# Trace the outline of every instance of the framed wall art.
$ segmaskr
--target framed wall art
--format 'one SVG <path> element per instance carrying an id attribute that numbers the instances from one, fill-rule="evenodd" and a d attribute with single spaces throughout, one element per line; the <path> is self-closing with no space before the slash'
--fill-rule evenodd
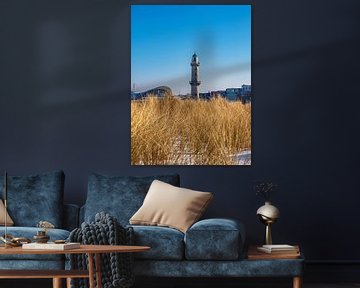
<path id="1" fill-rule="evenodd" d="M 251 103 L 252 99 L 251 78 L 251 5 L 131 5 L 131 165 L 251 165 Z"/>

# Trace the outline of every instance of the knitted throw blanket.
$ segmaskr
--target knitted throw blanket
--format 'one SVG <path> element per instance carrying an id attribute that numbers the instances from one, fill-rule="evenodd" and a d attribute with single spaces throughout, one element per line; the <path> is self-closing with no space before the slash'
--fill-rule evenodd
<path id="1" fill-rule="evenodd" d="M 125 228 L 120 225 L 115 218 L 103 212 L 96 214 L 94 222 L 81 224 L 81 228 L 74 229 L 70 234 L 69 238 L 70 242 L 80 242 L 81 244 L 114 245 L 133 245 L 133 231 L 132 227 Z M 102 288 L 128 288 L 134 285 L 133 264 L 133 257 L 132 253 L 111 253 L 107 254 L 101 254 L 101 268 Z M 81 254 L 71 254 L 67 256 L 70 261 L 70 268 L 78 270 L 86 270 L 88 261 L 87 255 Z M 71 283 L 71 288 L 89 288 L 88 279 L 79 279 L 73 279 Z"/>

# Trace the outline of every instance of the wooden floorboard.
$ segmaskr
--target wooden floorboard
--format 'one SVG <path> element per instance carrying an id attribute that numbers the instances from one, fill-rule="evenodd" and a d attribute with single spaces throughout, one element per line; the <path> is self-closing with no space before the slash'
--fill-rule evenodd
<path id="1" fill-rule="evenodd" d="M 159 284 L 150 283 L 147 285 L 143 283 L 136 283 L 133 288 L 179 288 L 177 287 L 186 288 L 203 288 L 207 287 L 216 288 L 291 288 L 290 282 L 286 283 L 270 283 L 258 282 L 254 281 L 251 283 L 240 283 L 237 285 L 232 284 L 230 285 L 219 285 L 215 286 L 211 285 L 201 285 L 201 283 L 196 283 L 196 285 L 190 284 L 186 285 L 177 285 L 174 283 L 170 283 L 158 285 Z M 48 279 L 40 279 L 16 280 L 0 279 L 0 288 L 52 288 L 52 281 Z M 360 283 L 304 283 L 303 288 L 360 288 Z"/>

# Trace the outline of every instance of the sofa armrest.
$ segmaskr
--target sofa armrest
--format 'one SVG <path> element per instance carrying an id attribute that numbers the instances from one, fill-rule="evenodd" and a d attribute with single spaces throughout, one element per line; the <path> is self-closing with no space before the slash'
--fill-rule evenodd
<path id="1" fill-rule="evenodd" d="M 63 209 L 63 228 L 70 231 L 78 227 L 79 225 L 79 206 L 74 204 L 64 204 Z"/>
<path id="2" fill-rule="evenodd" d="M 212 219 L 207 219 L 196 222 L 186 233 L 185 238 L 185 258 L 189 260 L 234 260 L 239 258 L 243 249 L 245 238 L 245 228 L 239 221 L 231 219 L 217 218 Z"/>

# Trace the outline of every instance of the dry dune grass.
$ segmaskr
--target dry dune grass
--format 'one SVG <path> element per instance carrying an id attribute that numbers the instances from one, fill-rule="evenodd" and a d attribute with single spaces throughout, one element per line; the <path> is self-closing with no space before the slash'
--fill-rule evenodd
<path id="1" fill-rule="evenodd" d="M 219 97 L 206 101 L 189 99 L 185 101 L 171 95 L 163 98 L 149 97 L 141 101 L 131 101 L 131 164 L 136 165 L 235 165 L 234 155 L 244 150 L 251 149 L 251 104 L 243 104 L 239 101 L 231 102 Z"/>

